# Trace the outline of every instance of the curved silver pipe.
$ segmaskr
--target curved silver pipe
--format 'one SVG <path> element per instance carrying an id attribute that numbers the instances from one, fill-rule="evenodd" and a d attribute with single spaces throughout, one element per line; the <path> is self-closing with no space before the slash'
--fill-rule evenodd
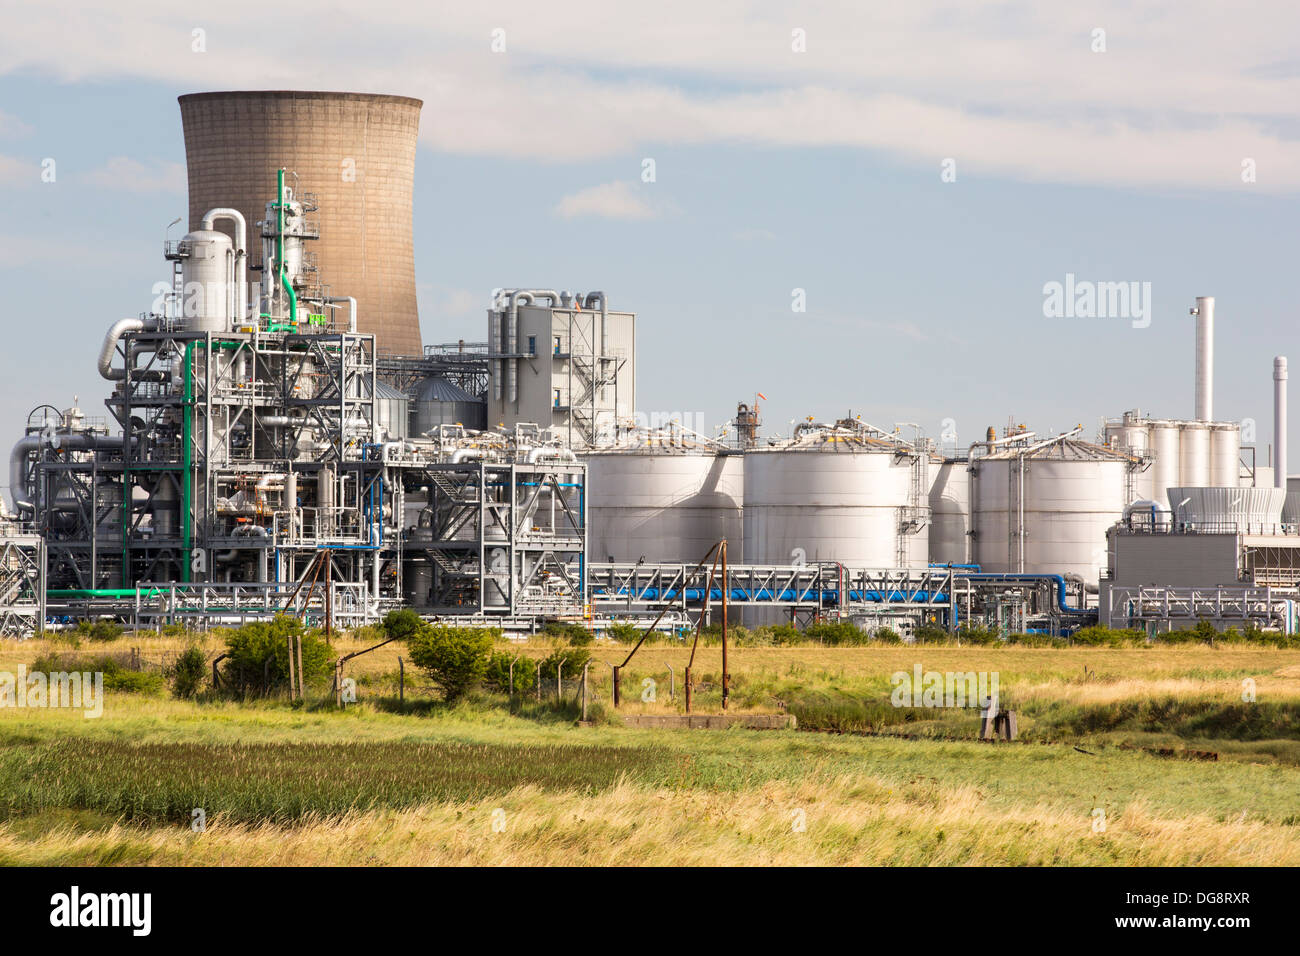
<path id="1" fill-rule="evenodd" d="M 503 352 L 508 351 L 514 355 L 519 355 L 523 353 L 518 328 L 518 308 L 520 300 L 525 300 L 530 304 L 541 298 L 547 298 L 550 307 L 555 308 L 561 304 L 561 293 L 552 289 L 526 289 L 513 291 L 510 295 L 510 303 L 507 327 Z M 518 399 L 518 374 L 519 358 L 508 358 L 507 363 L 506 389 L 508 401 L 515 403 Z"/>
<path id="2" fill-rule="evenodd" d="M 143 320 L 136 318 L 119 319 L 109 329 L 105 335 L 98 358 L 98 366 L 99 372 L 104 379 L 111 381 L 119 381 L 126 378 L 126 369 L 112 369 L 112 363 L 118 340 L 127 332 L 138 332 L 144 330 L 145 324 Z"/>
<path id="3" fill-rule="evenodd" d="M 10 492 L 15 512 L 22 510 L 34 510 L 33 502 L 20 497 L 25 490 L 26 466 L 26 458 L 33 450 L 39 450 L 45 439 L 43 435 L 38 433 L 25 436 L 17 441 L 11 450 L 10 463 Z M 122 437 L 112 438 L 104 435 L 66 434 L 55 434 L 52 444 L 56 448 L 82 449 L 99 448 L 122 449 Z"/>
<path id="4" fill-rule="evenodd" d="M 219 207 L 207 211 L 200 222 L 203 230 L 212 231 L 217 220 L 231 220 L 235 225 L 235 244 L 236 270 L 235 281 L 237 289 L 234 299 L 234 320 L 246 318 L 248 306 L 248 291 L 246 281 L 247 253 L 247 230 L 245 218 L 239 210 L 226 207 Z"/>

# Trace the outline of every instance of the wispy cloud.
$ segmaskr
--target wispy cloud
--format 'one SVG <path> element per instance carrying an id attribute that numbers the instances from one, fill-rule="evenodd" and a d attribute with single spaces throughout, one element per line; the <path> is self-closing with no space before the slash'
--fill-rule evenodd
<path id="1" fill-rule="evenodd" d="M 0 154 L 0 187 L 22 186 L 39 182 L 40 172 L 40 165 L 31 161 L 19 159 L 15 157 Z"/>
<path id="2" fill-rule="evenodd" d="M 293 22 L 296 40 L 317 55 L 300 58 L 276 56 L 277 15 L 248 0 L 235 0 L 204 12 L 205 52 L 195 53 L 191 26 L 145 0 L 123 0 L 109 11 L 95 0 L 70 0 L 56 7 L 31 5 L 0 34 L 0 72 L 25 70 L 73 81 L 128 76 L 169 83 L 184 91 L 229 87 L 233 76 L 260 87 L 348 88 L 406 93 L 426 100 L 422 141 L 440 151 L 573 162 L 676 145 L 741 144 L 794 148 L 843 147 L 889 154 L 938 175 L 941 161 L 953 158 L 960 178 L 991 175 L 1031 181 L 1180 189 L 1242 189 L 1242 161 L 1255 160 L 1258 190 L 1300 190 L 1300 142 L 1293 130 L 1300 83 L 1292 39 L 1300 29 L 1300 7 L 1278 2 L 1251 16 L 1211 0 L 1188 0 L 1173 7 L 1158 0 L 1098 0 L 1081 9 L 1048 9 L 1029 0 L 924 0 L 884 7 L 845 0 L 798 6 L 743 0 L 704 5 L 692 0 L 660 0 L 652 17 L 636 6 L 615 10 L 591 0 L 548 7 L 527 0 L 502 0 L 489 18 L 470 6 L 437 1 L 415 10 L 404 0 L 368 0 L 365 17 L 343 32 L 330 17 Z M 791 48 L 794 28 L 806 31 L 806 53 Z M 493 53 L 491 31 L 504 29 L 505 49 Z M 255 32 L 242 28 L 254 16 L 271 28 Z M 1105 30 L 1102 52 L 1095 31 Z"/>
<path id="3" fill-rule="evenodd" d="M 0 109 L 0 136 L 17 138 L 29 135 L 32 131 L 30 126 L 11 114 Z"/>
<path id="4" fill-rule="evenodd" d="M 632 183 L 625 181 L 615 181 L 584 189 L 562 198 L 555 208 L 556 213 L 565 218 L 591 217 L 630 221 L 657 219 L 661 213 Z"/>

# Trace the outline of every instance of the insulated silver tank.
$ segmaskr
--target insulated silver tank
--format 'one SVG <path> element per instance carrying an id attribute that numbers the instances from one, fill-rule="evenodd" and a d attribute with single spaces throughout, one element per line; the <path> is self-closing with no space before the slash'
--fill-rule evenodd
<path id="1" fill-rule="evenodd" d="M 929 561 L 929 524 L 904 534 L 906 508 L 915 507 L 911 496 L 914 460 L 898 453 L 901 445 L 885 440 L 850 441 L 833 435 L 824 439 L 746 452 L 744 491 L 745 562 L 753 564 L 840 562 L 857 568 L 926 567 Z"/>
<path id="2" fill-rule="evenodd" d="M 1122 517 L 1126 501 L 1126 475 L 1130 459 L 1107 448 L 1072 439 L 1065 439 L 1022 453 L 1010 448 L 976 460 L 973 483 L 974 531 L 973 559 L 984 571 L 1073 574 L 1095 583 L 1106 560 L 1106 530 Z"/>
<path id="3" fill-rule="evenodd" d="M 1184 486 L 1204 487 L 1210 485 L 1210 429 L 1208 424 L 1203 422 L 1184 422 L 1180 428 L 1179 477 L 1179 485 Z"/>
<path id="4" fill-rule="evenodd" d="M 929 533 L 930 562 L 938 564 L 964 564 L 969 562 L 970 486 L 967 460 L 963 458 L 932 463 L 932 478 L 929 499 L 931 518 Z"/>
<path id="5" fill-rule="evenodd" d="M 1235 423 L 1213 423 L 1209 426 L 1210 434 L 1210 485 L 1218 487 L 1234 487 L 1239 484 L 1240 436 L 1240 427 Z"/>
<path id="6" fill-rule="evenodd" d="M 191 331 L 229 332 L 232 310 L 232 292 L 235 274 L 233 244 L 229 236 L 219 231 L 197 230 L 186 235 L 182 241 L 182 306 L 186 328 Z"/>
<path id="7" fill-rule="evenodd" d="M 728 558 L 733 563 L 741 562 L 743 550 L 743 525 L 744 459 L 741 455 L 689 450 L 639 448 L 596 452 L 582 456 L 588 467 L 588 552 L 592 561 L 636 562 L 643 558 L 650 563 L 695 563 L 715 544 L 725 538 L 728 542 Z"/>
<path id="8" fill-rule="evenodd" d="M 410 400 L 405 393 L 381 381 L 376 383 L 376 407 L 375 426 L 382 440 L 394 441 L 406 439 L 409 434 L 410 417 L 409 408 Z"/>

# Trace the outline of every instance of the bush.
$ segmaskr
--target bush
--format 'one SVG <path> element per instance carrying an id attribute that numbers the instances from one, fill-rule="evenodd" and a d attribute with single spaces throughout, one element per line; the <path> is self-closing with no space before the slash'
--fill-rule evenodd
<path id="1" fill-rule="evenodd" d="M 130 692 L 155 692 L 161 689 L 164 683 L 163 674 L 134 669 L 136 665 L 130 653 L 81 655 L 71 654 L 46 654 L 34 661 L 31 668 L 32 673 L 84 672 L 103 673 L 103 688 Z"/>
<path id="2" fill-rule="evenodd" d="M 579 678 L 585 665 L 591 661 L 591 652 L 584 647 L 571 648 L 557 648 L 547 657 L 540 662 L 540 667 L 542 679 L 554 681 L 558 674 L 568 679 Z M 562 672 L 559 668 L 562 661 L 563 667 Z"/>
<path id="3" fill-rule="evenodd" d="M 418 631 L 407 640 L 412 662 L 425 671 L 440 688 L 448 702 L 454 702 L 486 678 L 494 638 L 500 637 L 500 631 L 467 627 L 432 626 L 423 623 Z"/>
<path id="4" fill-rule="evenodd" d="M 116 621 L 107 619 L 100 619 L 94 621 L 82 620 L 77 622 L 76 629 L 77 634 L 93 640 L 106 641 L 111 641 L 121 637 L 125 630 L 123 626 Z"/>
<path id="5" fill-rule="evenodd" d="M 1145 633 L 1139 630 L 1113 629 L 1100 626 L 1091 626 L 1077 630 L 1069 637 L 1072 643 L 1078 645 L 1101 647 L 1123 647 L 1146 643 Z"/>
<path id="6" fill-rule="evenodd" d="M 223 682 L 228 689 L 242 694 L 266 692 L 287 684 L 289 675 L 289 637 L 301 638 L 301 654 L 304 683 L 330 672 L 330 651 L 319 631 L 306 631 L 298 618 L 281 615 L 268 622 L 251 622 L 228 632 L 225 638 L 227 658 L 222 667 Z"/>
<path id="7" fill-rule="evenodd" d="M 579 624 L 567 622 L 552 621 L 546 623 L 543 627 L 541 633 L 546 636 L 567 640 L 572 646 L 583 646 L 591 644 L 594 640 L 594 635 L 591 631 Z"/>
<path id="8" fill-rule="evenodd" d="M 385 637 L 390 639 L 394 638 L 403 640 L 408 639 L 419 632 L 424 623 L 420 617 L 415 611 L 408 609 L 392 610 L 384 617 L 381 628 Z"/>
<path id="9" fill-rule="evenodd" d="M 777 646 L 793 646 L 806 643 L 806 638 L 793 624 L 784 623 L 770 627 L 772 645 Z"/>
<path id="10" fill-rule="evenodd" d="M 914 643 L 921 644 L 929 644 L 946 643 L 951 639 L 947 631 L 940 627 L 932 625 L 922 625 L 914 629 L 913 635 Z"/>
<path id="11" fill-rule="evenodd" d="M 529 658 L 505 652 L 495 652 L 489 657 L 483 683 L 488 687 L 501 693 L 508 694 L 512 693 L 510 684 L 511 662 L 514 661 L 513 676 L 514 692 L 519 694 L 535 684 L 536 663 Z"/>
<path id="12" fill-rule="evenodd" d="M 201 648 L 196 645 L 190 645 L 177 658 L 169 669 L 173 695 L 178 698 L 189 699 L 196 695 L 202 684 L 207 672 L 207 659 Z"/>
<path id="13" fill-rule="evenodd" d="M 844 621 L 836 622 L 819 622 L 811 624 L 807 627 L 804 633 L 807 639 L 820 642 L 829 646 L 854 646 L 869 643 L 869 637 L 861 630 L 850 622 Z"/>
<path id="14" fill-rule="evenodd" d="M 968 625 L 960 628 L 956 636 L 960 643 L 981 646 L 990 646 L 1001 642 L 999 633 L 983 627 L 973 627 Z"/>
<path id="15" fill-rule="evenodd" d="M 633 624 L 625 622 L 610 624 L 606 631 L 606 635 L 613 640 L 625 644 L 634 644 L 639 641 L 643 633 L 642 629 Z"/>

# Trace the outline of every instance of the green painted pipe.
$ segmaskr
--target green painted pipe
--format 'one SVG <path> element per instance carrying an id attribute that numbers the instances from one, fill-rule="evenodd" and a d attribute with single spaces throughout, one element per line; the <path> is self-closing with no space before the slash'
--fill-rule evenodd
<path id="1" fill-rule="evenodd" d="M 285 206 L 284 195 L 284 168 L 279 168 L 277 175 L 277 217 L 278 227 L 277 250 L 277 265 L 280 281 L 287 294 L 289 301 L 289 322 L 294 325 L 296 332 L 297 318 L 297 305 L 296 294 L 288 277 L 284 257 L 284 239 L 285 221 L 284 210 Z"/>

